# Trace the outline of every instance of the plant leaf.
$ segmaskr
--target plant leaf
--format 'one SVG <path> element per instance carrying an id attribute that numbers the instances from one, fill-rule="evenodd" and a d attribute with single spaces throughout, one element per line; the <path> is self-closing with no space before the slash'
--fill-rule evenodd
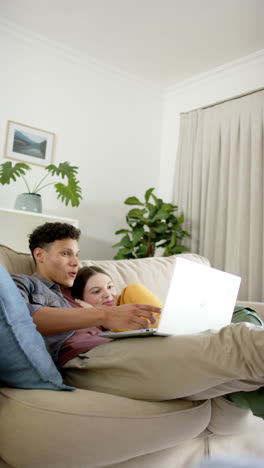
<path id="1" fill-rule="evenodd" d="M 158 220 L 167 219 L 169 217 L 169 213 L 168 212 L 161 209 L 158 210 L 158 211 L 151 220 L 153 222 L 154 222 Z"/>
<path id="2" fill-rule="evenodd" d="M 57 196 L 58 200 L 60 197 L 62 202 L 66 202 L 65 203 L 67 207 L 70 201 L 72 205 L 73 206 L 79 206 L 80 202 L 81 198 L 82 200 L 81 189 L 79 185 L 78 186 L 79 182 L 74 178 L 70 178 L 68 181 L 68 185 L 66 185 L 62 183 L 56 183 L 55 186 L 56 191 L 58 195 Z"/>
<path id="3" fill-rule="evenodd" d="M 184 214 L 182 213 L 178 216 L 177 220 L 179 224 L 182 224 L 184 221 Z"/>
<path id="4" fill-rule="evenodd" d="M 153 227 L 153 230 L 157 233 L 164 233 L 168 228 L 167 224 L 165 223 L 161 223 L 157 226 Z"/>
<path id="5" fill-rule="evenodd" d="M 131 232 L 127 229 L 121 229 L 115 232 L 116 236 L 117 235 L 125 233 L 127 233 Z"/>
<path id="6" fill-rule="evenodd" d="M 11 162 L 9 160 L 8 162 L 2 163 L 0 166 L 0 183 L 3 185 L 8 184 L 11 182 L 11 178 L 14 182 L 19 177 L 25 175 L 26 171 L 31 170 L 31 167 L 24 163 L 16 163 L 13 167 Z"/>
<path id="7" fill-rule="evenodd" d="M 133 196 L 132 197 L 128 197 L 125 201 L 124 203 L 128 205 L 139 205 L 144 206 L 144 202 L 143 204 L 137 197 Z"/>
<path id="8" fill-rule="evenodd" d="M 148 202 L 151 195 L 154 190 L 154 188 L 150 188 L 146 191 L 145 195 L 145 199 L 147 203 Z"/>
<path id="9" fill-rule="evenodd" d="M 146 213 L 146 209 L 141 209 L 135 208 L 131 210 L 130 210 L 127 215 L 130 218 L 134 218 L 138 219 L 136 218 L 142 219 L 144 214 Z"/>
<path id="10" fill-rule="evenodd" d="M 136 228 L 133 232 L 132 234 L 133 240 L 133 244 L 134 246 L 143 238 L 144 234 L 144 228 L 142 227 L 138 227 L 140 228 Z"/>
<path id="11" fill-rule="evenodd" d="M 122 246 L 122 242 L 121 241 L 117 243 L 111 246 L 114 248 Z"/>
<path id="12" fill-rule="evenodd" d="M 135 254 L 136 252 L 136 258 L 143 258 L 147 256 L 147 245 L 141 245 L 140 247 L 136 249 Z"/>
<path id="13" fill-rule="evenodd" d="M 154 210 L 156 211 L 157 210 L 155 206 L 156 205 L 151 204 L 153 203 L 147 202 L 146 201 L 146 206 L 150 213 Z"/>
<path id="14" fill-rule="evenodd" d="M 161 209 L 163 210 L 171 213 L 175 211 L 176 210 L 175 205 L 174 205 L 170 203 L 162 203 Z"/>
<path id="15" fill-rule="evenodd" d="M 119 259 L 134 258 L 133 251 L 132 249 L 124 248 L 123 248 L 119 250 L 114 258 L 118 260 Z"/>
<path id="16" fill-rule="evenodd" d="M 66 177 L 69 179 L 73 178 L 74 180 L 78 170 L 78 166 L 72 166 L 68 161 L 61 163 L 57 166 L 56 166 L 52 164 L 47 166 L 45 169 L 49 172 L 54 176 L 55 175 L 61 176 L 62 178 Z"/>
<path id="17" fill-rule="evenodd" d="M 121 239 L 120 243 L 121 242 L 124 247 L 128 248 L 132 248 L 132 242 L 128 234 L 127 234 Z"/>
<path id="18" fill-rule="evenodd" d="M 172 248 L 168 248 L 163 252 L 163 256 L 166 256 L 178 254 L 185 252 L 188 252 L 189 250 L 186 246 L 178 244 Z"/>

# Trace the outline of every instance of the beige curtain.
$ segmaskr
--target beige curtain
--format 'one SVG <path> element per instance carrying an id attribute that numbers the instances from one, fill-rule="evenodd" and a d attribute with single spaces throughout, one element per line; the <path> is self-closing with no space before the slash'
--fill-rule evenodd
<path id="1" fill-rule="evenodd" d="M 210 260 L 212 266 L 242 276 L 242 281 L 239 296 L 241 300 L 264 301 L 264 262 L 264 215 L 263 211 L 264 173 L 264 90 L 204 109 L 197 110 L 181 115 L 181 124 L 176 169 L 174 201 L 185 214 L 186 228 L 191 234 L 189 245 L 190 250 L 205 256 Z"/>

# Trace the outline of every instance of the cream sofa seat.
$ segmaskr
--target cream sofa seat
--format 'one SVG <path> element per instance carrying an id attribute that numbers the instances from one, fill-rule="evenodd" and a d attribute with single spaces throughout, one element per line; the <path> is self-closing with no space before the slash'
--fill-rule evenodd
<path id="1" fill-rule="evenodd" d="M 235 453 L 243 451 L 264 456 L 263 442 L 264 424 L 261 419 L 253 417 L 249 411 L 243 410 L 222 398 L 200 402 L 177 400 L 165 402 L 146 402 L 80 389 L 73 392 L 42 390 L 25 390 L 10 388 L 1 388 L 0 395 L 0 468 L 93 468 L 97 467 L 130 468 L 157 468 L 161 466 L 168 468 L 189 468 L 193 462 L 211 454 L 231 451 Z M 120 291 L 127 284 L 134 282 L 142 282 L 164 300 L 170 275 L 175 257 L 132 260 L 108 261 L 82 261 L 81 265 L 91 264 L 100 266 L 109 272 Z M 20 273 L 31 274 L 35 268 L 30 255 L 18 253 L 4 246 L 0 246 L 0 263 L 11 273 Z M 183 254 L 187 259 L 209 264 L 206 258 L 192 254 Z"/>

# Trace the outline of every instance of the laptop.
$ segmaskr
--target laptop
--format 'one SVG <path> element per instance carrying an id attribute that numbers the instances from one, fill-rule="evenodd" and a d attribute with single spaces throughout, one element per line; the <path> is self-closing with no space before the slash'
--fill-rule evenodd
<path id="1" fill-rule="evenodd" d="M 224 326 L 228 325 L 231 321 L 240 285 L 241 278 L 235 275 L 213 268 L 209 266 L 178 257 L 175 261 L 173 271 L 164 305 L 161 311 L 160 320 L 157 328 L 151 328 L 119 332 L 107 332 L 100 335 L 100 336 L 112 338 L 120 338 L 152 335 L 162 336 L 192 334 L 204 331 L 209 329 L 218 330 Z"/>

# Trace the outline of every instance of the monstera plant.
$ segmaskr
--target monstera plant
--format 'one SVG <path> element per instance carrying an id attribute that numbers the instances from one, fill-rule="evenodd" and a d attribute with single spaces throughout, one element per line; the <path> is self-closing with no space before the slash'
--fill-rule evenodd
<path id="1" fill-rule="evenodd" d="M 136 205 L 137 207 L 130 210 L 126 216 L 127 228 L 121 229 L 114 233 L 122 236 L 121 240 L 112 247 L 120 247 L 114 259 L 123 259 L 140 258 L 154 256 L 157 248 L 163 248 L 163 256 L 167 256 L 184 252 L 190 250 L 181 243 L 185 237 L 190 237 L 189 233 L 183 229 L 184 216 L 182 212 L 176 217 L 178 206 L 165 202 L 154 194 L 154 188 L 150 188 L 146 191 L 143 202 L 134 196 L 129 197 L 123 202 L 127 205 Z"/>
<path id="2" fill-rule="evenodd" d="M 52 164 L 44 168 L 45 174 L 39 182 L 34 182 L 34 185 L 30 186 L 25 176 L 27 172 L 31 170 L 31 168 L 28 164 L 20 162 L 13 164 L 9 161 L 4 163 L 0 164 L 0 183 L 3 185 L 10 184 L 10 182 L 15 181 L 21 176 L 24 181 L 27 191 L 25 195 L 39 195 L 39 192 L 48 186 L 53 185 L 55 189 L 58 198 L 68 206 L 69 202 L 74 207 L 78 207 L 82 198 L 80 185 L 76 177 L 77 175 L 78 167 L 72 165 L 68 162 L 63 162 L 56 166 Z M 65 179 L 66 183 L 57 180 L 52 182 L 47 181 L 48 176 L 52 176 L 61 177 L 62 180 Z"/>

